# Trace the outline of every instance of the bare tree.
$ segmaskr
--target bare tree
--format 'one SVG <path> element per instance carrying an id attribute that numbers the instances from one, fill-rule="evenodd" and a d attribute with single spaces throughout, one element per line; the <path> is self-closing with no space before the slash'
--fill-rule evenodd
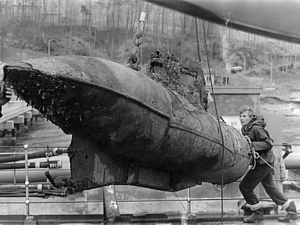
<path id="1" fill-rule="evenodd" d="M 117 29 L 121 28 L 120 27 L 120 23 L 121 11 L 121 7 L 122 3 L 121 0 L 116 0 L 115 4 L 117 5 Z"/>
<path id="2" fill-rule="evenodd" d="M 181 14 L 181 20 L 180 18 L 181 24 L 181 50 L 180 54 L 181 62 L 183 57 L 184 42 L 184 38 L 186 30 L 186 27 L 188 20 L 189 17 L 184 14 Z"/>
<path id="3" fill-rule="evenodd" d="M 98 4 L 98 29 L 101 30 L 101 22 L 102 10 L 100 10 L 104 7 L 104 3 L 102 2 L 100 1 L 102 0 L 97 0 L 99 1 L 95 3 Z"/>
<path id="4" fill-rule="evenodd" d="M 86 6 L 85 5 L 81 5 L 81 12 L 83 16 L 82 18 L 83 18 L 82 24 L 83 26 L 87 26 L 87 23 L 88 19 L 87 19 L 90 13 Z"/>
<path id="5" fill-rule="evenodd" d="M 4 6 L 1 0 L 0 9 L 0 29 L 1 45 L 1 60 L 3 63 L 5 56 L 4 58 L 5 53 L 4 46 L 4 41 L 6 36 L 8 32 L 8 20 L 6 16 L 6 13 L 2 12 L 4 11 Z"/>
<path id="6" fill-rule="evenodd" d="M 176 31 L 177 18 L 177 14 L 174 10 L 172 13 L 172 50 L 171 50 L 173 53 L 174 49 L 174 39 Z"/>
<path id="7" fill-rule="evenodd" d="M 157 32 L 158 34 L 158 29 L 160 18 L 160 9 L 159 7 L 155 7 L 155 9 L 153 15 L 153 30 L 154 36 L 153 38 L 157 37 L 158 38 Z"/>
<path id="8" fill-rule="evenodd" d="M 181 14 L 181 24 L 182 34 L 185 35 L 186 33 L 187 24 L 189 19 L 189 16 L 185 15 L 186 14 Z"/>
<path id="9" fill-rule="evenodd" d="M 69 0 L 66 0 L 65 9 L 65 23 L 64 30 L 66 34 L 67 29 L 68 17 L 69 19 L 68 14 L 68 12 Z"/>
<path id="10" fill-rule="evenodd" d="M 135 6 L 134 9 L 135 7 L 134 13 L 134 17 L 132 23 L 133 21 L 132 25 L 132 29 L 134 29 L 135 22 L 139 19 L 137 19 L 138 15 L 139 4 L 139 0 L 135 0 L 134 4 L 135 2 Z"/>
<path id="11" fill-rule="evenodd" d="M 164 26 L 165 20 L 164 22 L 165 18 L 165 11 L 163 7 L 162 10 L 161 16 L 162 14 L 161 23 L 161 40 L 163 40 Z"/>
<path id="12" fill-rule="evenodd" d="M 109 26 L 109 11 L 111 3 L 109 2 L 108 2 L 106 14 L 106 29 L 107 31 L 110 27 Z"/>

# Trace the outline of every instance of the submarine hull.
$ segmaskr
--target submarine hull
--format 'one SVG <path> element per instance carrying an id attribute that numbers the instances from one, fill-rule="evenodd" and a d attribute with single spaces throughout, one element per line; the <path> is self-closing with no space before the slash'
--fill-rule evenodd
<path id="1" fill-rule="evenodd" d="M 165 88 L 145 75 L 111 61 L 97 58 L 74 56 L 58 56 L 31 60 L 22 65 L 9 65 L 4 68 L 6 82 L 12 85 L 17 95 L 38 110 L 67 134 L 72 134 L 72 141 L 70 147 L 73 153 L 70 157 L 72 179 L 85 181 L 82 190 L 112 184 L 128 184 L 169 191 L 177 191 L 204 182 L 208 182 L 216 184 L 229 183 L 238 179 L 247 171 L 250 161 L 248 154 L 250 150 L 245 138 L 234 128 L 221 122 L 221 131 L 217 120 L 209 114 L 194 107 L 183 97 Z"/>

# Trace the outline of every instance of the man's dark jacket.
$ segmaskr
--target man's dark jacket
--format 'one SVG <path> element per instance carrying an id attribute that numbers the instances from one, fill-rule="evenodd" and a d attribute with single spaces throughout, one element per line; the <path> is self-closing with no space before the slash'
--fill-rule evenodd
<path id="1" fill-rule="evenodd" d="M 242 127 L 242 135 L 246 135 L 250 138 L 251 142 L 251 147 L 253 147 L 255 151 L 259 154 L 261 158 L 255 160 L 258 165 L 261 164 L 265 164 L 267 161 L 269 164 L 273 164 L 275 160 L 275 157 L 272 151 L 272 140 L 269 135 L 268 131 L 264 129 L 266 125 L 263 119 L 258 120 L 256 117 L 253 117 L 248 124 Z"/>

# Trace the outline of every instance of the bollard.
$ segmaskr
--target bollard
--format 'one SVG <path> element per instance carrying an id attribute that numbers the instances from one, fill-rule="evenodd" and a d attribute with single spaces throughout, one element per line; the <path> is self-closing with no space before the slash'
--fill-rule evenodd
<path id="1" fill-rule="evenodd" d="M 31 122 L 33 122 L 33 118 L 35 118 L 35 121 L 37 121 L 39 112 L 37 109 L 32 109 L 32 115 Z"/>
<path id="2" fill-rule="evenodd" d="M 5 130 L 5 122 L 1 122 L 3 123 L 0 123 L 0 127 L 1 137 L 4 137 L 6 133 Z"/>
<path id="3" fill-rule="evenodd" d="M 28 129 L 29 124 L 32 117 L 32 112 L 26 112 L 24 115 L 24 125 L 25 129 Z"/>
<path id="4" fill-rule="evenodd" d="M 14 139 L 16 138 L 16 134 L 14 126 L 14 121 L 12 120 L 8 120 L 7 122 L 6 120 L 5 128 L 8 133 L 11 133 L 12 138 Z"/>
<path id="5" fill-rule="evenodd" d="M 14 119 L 15 126 L 16 132 L 17 133 L 19 133 L 17 134 L 21 133 L 21 128 L 24 123 L 24 116 L 22 115 L 23 116 L 18 116 L 15 118 Z"/>
<path id="6" fill-rule="evenodd" d="M 28 128 L 29 127 L 32 116 L 32 112 L 26 112 L 24 115 L 24 124 L 25 128 Z"/>

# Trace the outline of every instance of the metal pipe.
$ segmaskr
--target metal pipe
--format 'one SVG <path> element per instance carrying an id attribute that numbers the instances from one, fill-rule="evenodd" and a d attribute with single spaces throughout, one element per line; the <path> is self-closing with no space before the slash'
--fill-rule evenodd
<path id="1" fill-rule="evenodd" d="M 28 157 L 27 155 L 28 159 L 41 158 L 46 157 L 50 157 L 60 155 L 68 151 L 66 150 L 62 150 L 57 148 L 53 148 L 55 149 L 42 151 L 33 152 L 28 154 L 28 152 L 27 151 Z M 0 157 L 0 163 L 11 162 L 16 161 L 20 161 L 25 159 L 25 157 L 23 153 L 22 155 L 18 155 L 10 156 Z"/>
<path id="2" fill-rule="evenodd" d="M 27 187 L 23 184 L 4 184 L 0 185 L 0 187 L 1 193 L 4 190 L 10 190 L 14 191 L 16 189 L 23 189 Z M 51 184 L 47 183 L 40 183 L 38 184 L 29 184 L 29 189 L 36 189 L 40 190 L 44 189 L 51 190 L 53 189 L 53 186 Z"/>
<path id="3" fill-rule="evenodd" d="M 48 161 L 46 162 L 28 162 L 27 166 L 29 167 L 27 168 L 61 168 L 62 166 L 62 162 L 60 161 Z M 14 175 L 16 175 L 15 170 L 16 169 L 24 169 L 26 165 L 25 164 L 27 163 L 15 163 L 15 162 L 11 164 L 4 164 L 0 163 L 0 169 L 14 169 Z M 15 176 L 14 178 L 14 183 L 15 181 Z"/>
<path id="4" fill-rule="evenodd" d="M 294 153 L 296 152 L 292 153 L 284 159 L 284 164 L 285 162 L 286 169 L 300 169 L 300 162 L 299 164 L 300 158 L 300 153 Z"/>
<path id="5" fill-rule="evenodd" d="M 50 162 L 53 161 L 58 161 L 59 163 L 58 165 L 50 163 L 51 171 L 51 175 L 52 175 L 54 179 L 59 176 L 68 177 L 72 176 L 71 175 L 69 158 L 67 154 L 62 154 L 64 155 L 52 157 Z M 23 169 L 22 168 L 16 169 L 0 169 L 0 183 L 14 183 L 18 184 L 23 183 L 24 185 L 25 179 L 25 163 Z M 30 183 L 35 182 L 41 183 L 42 182 L 46 182 L 47 178 L 45 177 L 44 172 L 48 169 L 44 168 L 30 168 L 32 164 L 41 164 L 41 162 L 45 160 L 43 159 L 31 159 L 28 164 L 29 172 L 28 176 L 29 176 Z M 15 164 L 11 163 L 5 163 L 12 166 Z M 0 163 L 0 167 L 5 164 Z M 43 165 L 42 167 L 47 167 L 47 165 Z M 19 163 L 23 163 L 25 162 L 21 162 Z"/>

